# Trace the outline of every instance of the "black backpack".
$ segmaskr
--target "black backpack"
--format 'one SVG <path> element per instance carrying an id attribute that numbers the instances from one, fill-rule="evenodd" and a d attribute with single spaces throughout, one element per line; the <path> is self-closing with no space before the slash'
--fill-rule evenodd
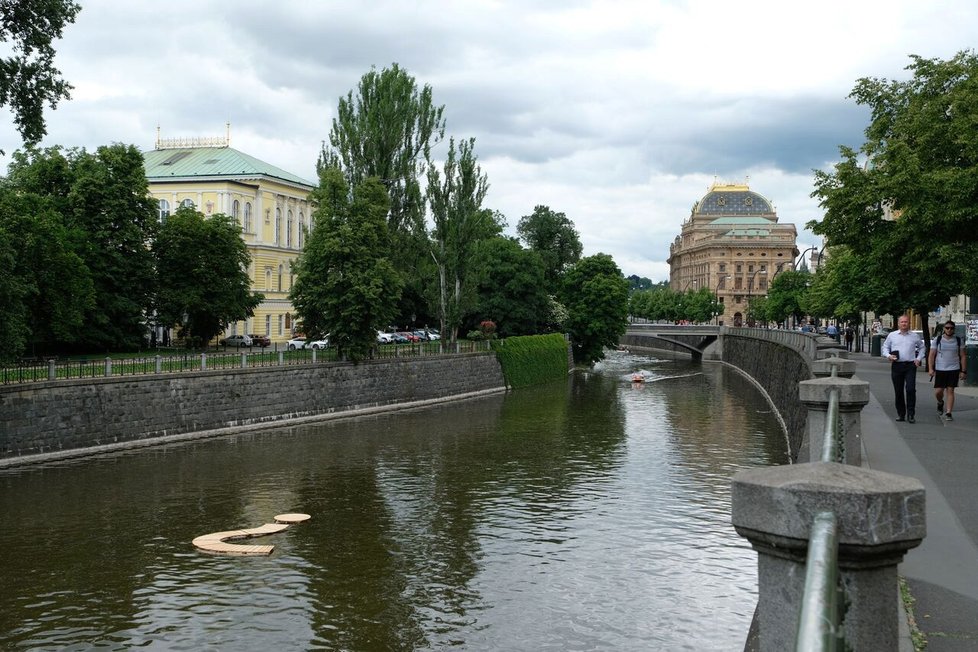
<path id="1" fill-rule="evenodd" d="M 934 347 L 939 353 L 940 349 L 941 342 L 943 338 L 942 333 L 935 338 L 935 343 Z M 961 345 L 961 340 L 960 336 L 955 335 L 956 345 L 957 345 L 957 349 L 959 352 Z"/>

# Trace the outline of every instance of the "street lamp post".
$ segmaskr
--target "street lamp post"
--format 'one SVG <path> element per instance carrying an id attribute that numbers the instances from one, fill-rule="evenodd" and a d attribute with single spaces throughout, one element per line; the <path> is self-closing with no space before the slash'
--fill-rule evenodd
<path id="1" fill-rule="evenodd" d="M 748 322 L 753 321 L 752 308 L 752 287 L 754 278 L 757 274 L 766 275 L 768 270 L 764 269 L 759 269 L 754 271 L 750 277 L 748 285 L 748 299 L 747 303 L 748 309 Z"/>
<path id="2" fill-rule="evenodd" d="M 819 251 L 817 246 L 813 246 L 805 250 L 797 259 L 793 260 L 792 265 L 792 269 L 797 269 L 797 265 L 799 261 L 803 261 L 806 254 L 809 252 Z"/>
<path id="3" fill-rule="evenodd" d="M 728 275 L 724 275 L 719 278 L 714 294 L 719 304 L 719 298 L 718 293 L 721 285 L 727 280 L 732 279 L 732 276 Z M 719 325 L 719 314 L 723 311 L 718 311 L 715 316 L 716 320 L 716 324 Z"/>

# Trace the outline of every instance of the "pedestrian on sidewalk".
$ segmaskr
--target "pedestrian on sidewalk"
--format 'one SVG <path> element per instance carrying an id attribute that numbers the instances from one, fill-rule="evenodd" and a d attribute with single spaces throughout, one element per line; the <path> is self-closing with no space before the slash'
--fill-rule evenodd
<path id="1" fill-rule="evenodd" d="M 924 343 L 919 335 L 909 330 L 910 322 L 909 316 L 903 315 L 898 318 L 898 330 L 888 334 L 881 348 L 881 355 L 891 361 L 891 377 L 895 394 L 895 405 L 898 416 L 897 421 L 915 423 L 915 412 L 916 396 L 915 392 L 916 372 L 924 358 Z"/>
<path id="2" fill-rule="evenodd" d="M 853 327 L 851 323 L 846 325 L 844 332 L 844 338 L 846 349 L 847 351 L 852 352 L 853 348 L 854 335 L 854 331 Z"/>
<path id="3" fill-rule="evenodd" d="M 959 378 L 964 379 L 966 375 L 966 358 L 965 349 L 961 345 L 961 339 L 955 333 L 955 323 L 949 319 L 943 326 L 943 333 L 936 336 L 932 342 L 928 359 L 929 374 L 934 383 L 938 412 L 947 420 L 953 420 L 952 414 L 954 403 L 955 389 L 958 385 Z M 945 403 L 948 410 L 944 414 Z"/>

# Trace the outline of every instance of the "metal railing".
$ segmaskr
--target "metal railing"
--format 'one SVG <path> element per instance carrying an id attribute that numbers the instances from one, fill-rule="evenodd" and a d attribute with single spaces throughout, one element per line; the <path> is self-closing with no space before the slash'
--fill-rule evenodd
<path id="1" fill-rule="evenodd" d="M 213 370 L 312 364 L 338 361 L 336 349 L 258 350 L 241 349 L 232 351 L 187 352 L 168 355 L 74 359 L 51 359 L 26 362 L 0 367 L 0 384 L 6 385 L 61 380 L 70 380 L 204 371 Z M 483 352 L 490 350 L 489 341 L 459 341 L 452 343 L 434 342 L 380 345 L 374 348 L 368 359 L 386 359 Z"/>
<path id="2" fill-rule="evenodd" d="M 816 515 L 810 531 L 806 564 L 806 576 L 796 640 L 796 652 L 832 652 L 845 649 L 843 626 L 845 601 L 844 588 L 840 580 L 838 561 L 838 536 L 836 515 L 830 511 L 823 511 Z M 840 393 L 838 389 L 830 389 L 821 457 L 821 462 L 845 462 L 845 454 L 839 427 L 839 407 Z M 836 376 L 836 369 L 833 365 L 832 376 Z"/>

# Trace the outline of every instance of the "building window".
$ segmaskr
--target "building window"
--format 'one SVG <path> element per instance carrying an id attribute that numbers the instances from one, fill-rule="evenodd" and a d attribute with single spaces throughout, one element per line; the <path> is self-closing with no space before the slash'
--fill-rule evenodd
<path id="1" fill-rule="evenodd" d="M 303 212 L 301 211 L 299 212 L 298 235 L 298 248 L 302 250 L 304 243 L 304 233 L 306 227 Z"/>
<path id="2" fill-rule="evenodd" d="M 265 316 L 265 333 L 270 336 L 272 332 L 271 327 L 271 316 L 270 314 Z"/>
<path id="3" fill-rule="evenodd" d="M 274 238 L 274 242 L 277 246 L 281 244 L 281 229 L 282 223 L 281 210 L 278 208 L 276 208 L 275 215 L 275 223 L 274 227 L 275 231 Z"/>
<path id="4" fill-rule="evenodd" d="M 722 264 L 719 264 L 719 271 L 722 273 L 726 271 L 726 266 L 724 263 L 720 263 Z"/>
<path id="5" fill-rule="evenodd" d="M 287 213 L 286 230 L 286 248 L 292 248 L 293 238 L 293 213 L 290 209 Z"/>
<path id="6" fill-rule="evenodd" d="M 252 206 L 250 202 L 246 202 L 244 210 L 244 231 L 249 233 L 253 231 L 252 212 Z"/>
<path id="7" fill-rule="evenodd" d="M 170 214 L 170 207 L 169 202 L 165 199 L 160 199 L 158 203 L 158 214 L 160 223 L 165 223 Z"/>
<path id="8" fill-rule="evenodd" d="M 180 207 L 185 208 L 195 209 L 195 205 L 193 201 L 194 200 L 188 199 L 181 200 Z"/>
<path id="9" fill-rule="evenodd" d="M 283 288 L 283 276 L 284 272 L 283 265 L 279 265 L 278 272 L 278 281 L 277 289 L 280 293 Z"/>
<path id="10" fill-rule="evenodd" d="M 232 203 L 232 217 L 235 224 L 239 226 L 241 225 L 240 218 L 240 204 L 238 200 L 234 200 Z"/>
<path id="11" fill-rule="evenodd" d="M 283 315 L 279 314 L 281 315 L 278 315 L 278 335 L 280 336 L 284 334 L 284 324 Z"/>
<path id="12" fill-rule="evenodd" d="M 265 274 L 265 290 L 269 292 L 272 288 L 272 271 L 271 267 L 266 267 Z"/>

